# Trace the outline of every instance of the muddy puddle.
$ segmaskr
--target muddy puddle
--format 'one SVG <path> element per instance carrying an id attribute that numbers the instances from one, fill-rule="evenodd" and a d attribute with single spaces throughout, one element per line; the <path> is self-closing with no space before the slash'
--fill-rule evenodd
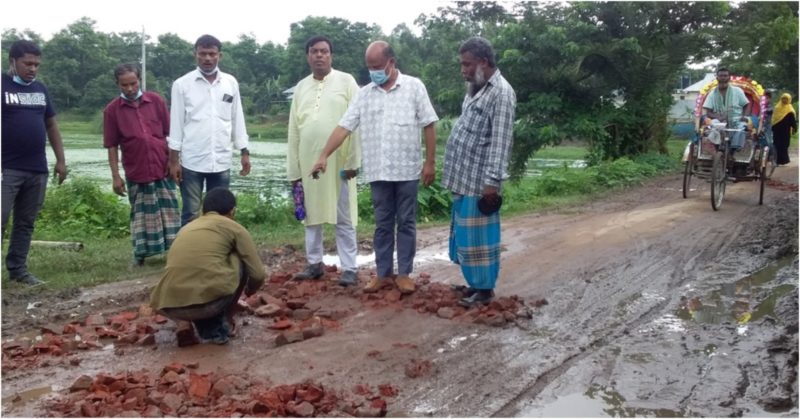
<path id="1" fill-rule="evenodd" d="M 748 324 L 762 319 L 767 316 L 774 317 L 776 301 L 781 297 L 788 294 L 797 293 L 797 283 L 776 283 L 776 278 L 781 270 L 790 266 L 795 259 L 795 256 L 785 256 L 761 270 L 732 283 L 723 284 L 711 290 L 695 290 L 690 288 L 690 296 L 683 297 L 681 307 L 674 313 L 678 319 L 703 324 L 715 324 L 734 323 L 738 325 L 737 331 L 741 334 L 746 333 Z"/>
<path id="2" fill-rule="evenodd" d="M 521 411 L 518 416 L 523 417 L 551 417 L 555 418 L 596 417 L 655 417 L 674 418 L 691 417 L 686 412 L 660 408 L 638 408 L 626 407 L 626 400 L 621 394 L 610 387 L 594 384 L 584 392 L 562 396 L 553 402 L 533 409 Z"/>

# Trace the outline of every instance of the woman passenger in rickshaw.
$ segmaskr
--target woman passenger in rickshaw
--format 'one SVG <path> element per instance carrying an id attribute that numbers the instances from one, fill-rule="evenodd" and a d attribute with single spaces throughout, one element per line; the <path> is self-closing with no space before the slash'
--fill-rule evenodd
<path id="1" fill-rule="evenodd" d="M 730 146 L 734 149 L 739 149 L 744 145 L 745 139 L 745 131 L 751 106 L 750 102 L 742 89 L 729 83 L 730 79 L 730 71 L 726 68 L 719 68 L 716 73 L 718 85 L 709 92 L 705 99 L 702 106 L 705 112 L 706 117 L 715 119 L 721 122 L 728 122 L 728 126 L 742 129 L 742 131 L 735 133 L 731 138 Z"/>

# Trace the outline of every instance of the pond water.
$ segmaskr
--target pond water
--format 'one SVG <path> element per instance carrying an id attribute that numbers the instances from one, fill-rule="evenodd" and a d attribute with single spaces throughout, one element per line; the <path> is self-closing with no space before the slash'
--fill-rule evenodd
<path id="1" fill-rule="evenodd" d="M 231 171 L 231 186 L 233 190 L 259 193 L 268 189 L 289 196 L 289 183 L 285 180 L 287 143 L 276 140 L 259 141 L 251 141 L 248 147 L 251 153 L 252 172 L 246 177 L 239 176 L 240 165 L 238 155 L 233 158 L 234 165 Z M 111 178 L 106 149 L 102 147 L 101 135 L 64 135 L 66 161 L 70 176 L 90 179 L 95 182 L 105 191 L 112 191 Z M 540 176 L 543 169 L 556 167 L 583 168 L 587 164 L 582 160 L 542 159 L 529 159 L 526 176 Z M 51 168 L 55 160 L 52 150 L 47 147 L 48 161 Z M 443 147 L 438 151 L 443 152 Z"/>

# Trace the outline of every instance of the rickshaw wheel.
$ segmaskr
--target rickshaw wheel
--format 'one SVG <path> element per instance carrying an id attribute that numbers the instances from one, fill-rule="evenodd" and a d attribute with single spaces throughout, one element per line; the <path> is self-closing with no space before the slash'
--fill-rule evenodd
<path id="1" fill-rule="evenodd" d="M 764 173 L 767 179 L 771 179 L 777 165 L 777 157 L 776 152 L 774 147 L 769 147 L 769 150 L 767 159 L 764 170 Z"/>
<path id="2" fill-rule="evenodd" d="M 721 207 L 724 196 L 726 183 L 726 169 L 725 165 L 726 163 L 724 153 L 721 151 L 717 151 L 714 155 L 712 164 L 711 183 L 711 202 L 713 210 L 717 211 Z"/>
<path id="3" fill-rule="evenodd" d="M 682 195 L 684 199 L 687 198 L 690 190 L 691 178 L 693 174 L 693 169 L 695 158 L 695 146 L 693 143 L 690 147 L 690 151 L 689 156 L 685 164 L 684 174 L 683 179 L 683 184 Z"/>

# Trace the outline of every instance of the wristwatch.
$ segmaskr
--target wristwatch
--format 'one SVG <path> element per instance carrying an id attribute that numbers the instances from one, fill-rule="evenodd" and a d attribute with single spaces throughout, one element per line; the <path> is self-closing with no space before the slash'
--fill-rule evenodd
<path id="1" fill-rule="evenodd" d="M 250 153 L 247 147 L 240 149 L 240 154 L 244 156 L 244 155 L 248 155 L 249 157 Z"/>

